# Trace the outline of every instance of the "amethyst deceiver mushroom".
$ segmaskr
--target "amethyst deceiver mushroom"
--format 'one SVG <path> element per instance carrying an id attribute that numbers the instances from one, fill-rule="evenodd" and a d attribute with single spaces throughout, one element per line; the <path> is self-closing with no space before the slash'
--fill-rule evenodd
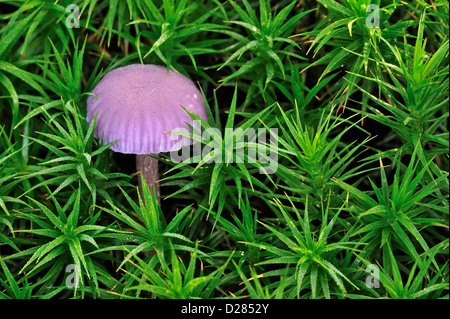
<path id="1" fill-rule="evenodd" d="M 94 136 L 98 138 L 102 137 L 105 144 L 118 140 L 110 149 L 117 152 L 129 154 L 136 154 L 136 167 L 152 191 L 154 185 L 157 198 L 160 194 L 158 182 L 158 160 L 152 157 L 162 152 L 177 151 L 173 146 L 183 146 L 190 145 L 192 141 L 179 135 L 175 137 L 167 131 L 176 131 L 181 128 L 188 129 L 187 123 L 193 126 L 193 121 L 190 116 L 181 106 L 194 113 L 206 120 L 206 112 L 202 95 L 194 83 L 184 76 L 173 70 L 168 71 L 165 66 L 133 64 L 115 69 L 105 75 L 92 92 L 96 97 L 90 95 L 87 101 L 87 113 L 86 120 L 90 123 L 97 112 L 98 112 Z M 142 181 L 139 177 L 139 188 L 142 194 Z"/>

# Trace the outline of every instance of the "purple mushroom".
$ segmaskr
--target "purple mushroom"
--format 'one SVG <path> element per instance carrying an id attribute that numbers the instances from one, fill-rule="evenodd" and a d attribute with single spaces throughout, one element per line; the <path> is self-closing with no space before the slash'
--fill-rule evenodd
<path id="1" fill-rule="evenodd" d="M 181 106 L 194 113 L 206 120 L 206 112 L 202 95 L 194 83 L 184 76 L 173 70 L 168 71 L 165 66 L 135 64 L 115 69 L 105 75 L 92 92 L 97 98 L 90 96 L 87 101 L 87 122 L 91 122 L 95 114 L 98 113 L 94 136 L 99 138 L 103 135 L 104 144 L 117 140 L 111 147 L 113 151 L 129 154 L 136 154 L 136 166 L 151 189 L 155 186 L 155 192 L 158 198 L 160 194 L 158 182 L 158 160 L 153 157 L 162 152 L 176 151 L 183 146 L 192 144 L 191 140 L 178 135 L 166 133 L 170 131 L 188 130 L 187 122 L 193 127 L 193 120 Z M 139 177 L 139 188 L 142 194 L 142 181 Z"/>

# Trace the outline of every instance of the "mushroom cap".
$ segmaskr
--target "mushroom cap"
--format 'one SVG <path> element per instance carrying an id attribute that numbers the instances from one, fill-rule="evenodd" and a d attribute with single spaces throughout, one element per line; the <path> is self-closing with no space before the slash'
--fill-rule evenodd
<path id="1" fill-rule="evenodd" d="M 116 152 L 132 154 L 146 154 L 175 151 L 184 146 L 192 144 L 190 139 L 174 134 L 166 133 L 170 131 L 190 131 L 185 122 L 195 127 L 192 119 L 189 115 L 181 106 L 194 113 L 206 120 L 206 112 L 202 95 L 193 82 L 183 75 L 171 69 L 168 73 L 165 66 L 133 64 L 115 69 L 105 75 L 92 92 L 97 98 L 90 96 L 87 101 L 87 115 L 86 120 L 90 123 L 97 112 L 98 112 L 94 136 L 98 138 L 102 136 L 105 144 L 118 140 L 120 140 L 110 147 Z"/>

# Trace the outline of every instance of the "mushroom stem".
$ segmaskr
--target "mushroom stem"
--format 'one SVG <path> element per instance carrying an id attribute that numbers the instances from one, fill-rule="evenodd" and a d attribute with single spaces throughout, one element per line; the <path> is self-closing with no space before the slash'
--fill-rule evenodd
<path id="1" fill-rule="evenodd" d="M 150 155 L 142 154 L 136 154 L 136 165 L 137 171 L 142 173 L 138 176 L 140 194 L 144 203 L 143 189 L 142 187 L 143 183 L 142 179 L 144 179 L 149 187 L 150 190 L 153 194 L 153 185 L 155 188 L 155 192 L 157 199 L 158 204 L 159 202 L 160 190 L 159 185 L 156 181 L 159 179 L 158 164 L 158 160 L 151 156 L 157 156 L 157 154 L 148 154 Z"/>

